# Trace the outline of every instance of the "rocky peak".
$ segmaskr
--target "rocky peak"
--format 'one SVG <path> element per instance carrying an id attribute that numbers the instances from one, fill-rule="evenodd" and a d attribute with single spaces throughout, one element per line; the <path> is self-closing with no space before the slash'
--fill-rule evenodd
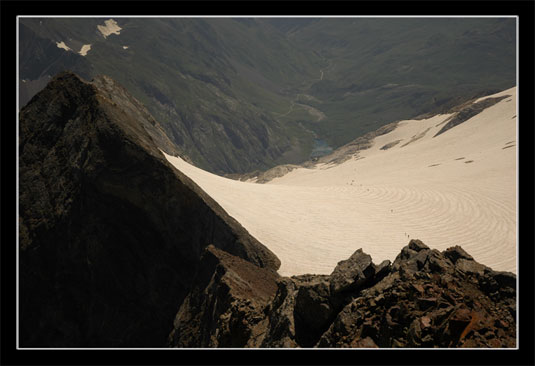
<path id="1" fill-rule="evenodd" d="M 192 287 L 192 279 L 199 268 L 201 255 L 205 247 L 210 244 L 269 271 L 275 271 L 280 265 L 278 258 L 254 238 L 193 182 L 169 164 L 160 151 L 159 141 L 165 139 L 153 118 L 126 91 L 106 77 L 98 78 L 90 84 L 72 73 L 66 72 L 57 76 L 20 111 L 19 165 L 20 289 L 20 342 L 23 347 L 59 346 L 63 347 L 80 346 L 85 347 L 164 346 L 177 310 Z"/>

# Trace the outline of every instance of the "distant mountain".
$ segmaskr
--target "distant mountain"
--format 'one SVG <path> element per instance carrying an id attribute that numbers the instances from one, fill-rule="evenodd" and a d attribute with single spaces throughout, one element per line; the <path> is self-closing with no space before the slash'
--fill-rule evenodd
<path id="1" fill-rule="evenodd" d="M 468 98 L 480 93 L 489 94 L 515 85 L 516 32 L 514 19 L 451 18 L 447 19 L 397 18 L 384 19 L 348 18 L 219 18 L 215 19 L 187 18 L 116 18 L 21 18 L 21 98 L 22 104 L 35 93 L 48 77 L 63 69 L 72 70 L 89 79 L 98 74 L 106 74 L 118 81 L 146 106 L 162 126 L 172 142 L 199 167 L 217 173 L 241 173 L 267 169 L 279 164 L 300 163 L 313 156 L 319 156 L 391 121 L 410 118 L 439 108 L 454 98 Z"/>
<path id="2" fill-rule="evenodd" d="M 323 80 L 319 80 L 310 86 L 308 92 L 312 97 L 305 103 L 320 110 L 328 117 L 323 124 L 319 123 L 314 131 L 334 147 L 338 147 L 391 121 L 410 118 L 422 113 L 429 112 L 451 102 L 453 98 L 464 99 L 480 94 L 491 94 L 516 85 L 516 26 L 514 18 L 471 18 L 355 18 L 325 19 L 300 25 L 294 28 L 284 27 L 288 40 L 306 47 L 321 55 L 327 64 L 322 70 Z M 277 19 L 268 21 L 277 24 Z M 309 129 L 312 124 L 305 124 Z"/>
<path id="3" fill-rule="evenodd" d="M 154 119 L 139 102 L 108 77 L 98 77 L 91 83 L 82 80 L 72 73 L 62 73 L 51 80 L 45 89 L 36 95 L 20 112 L 19 171 L 20 347 L 138 347 L 163 346 L 172 327 L 173 317 L 192 286 L 191 280 L 199 268 L 201 253 L 209 243 L 273 273 L 280 265 L 280 261 L 195 184 L 166 161 L 158 147 L 174 152 L 173 146 Z"/>
<path id="4" fill-rule="evenodd" d="M 117 19 L 120 34 L 111 34 L 105 37 L 99 30 L 106 19 L 32 19 L 22 19 L 21 24 L 32 30 L 33 35 L 23 34 L 29 47 L 20 61 L 28 63 L 34 53 L 43 48 L 35 46 L 33 39 L 48 39 L 54 44 L 63 42 L 71 51 L 58 48 L 46 50 L 52 53 L 30 69 L 21 70 L 21 79 L 33 80 L 34 75 L 43 75 L 58 52 L 70 55 L 74 59 L 91 63 L 92 71 L 80 74 L 87 78 L 100 74 L 109 75 L 126 87 L 137 98 L 146 105 L 155 118 L 161 122 L 169 137 L 198 165 L 215 172 L 244 172 L 259 168 L 266 168 L 283 161 L 300 161 L 308 157 L 313 141 L 313 135 L 295 123 L 291 123 L 280 118 L 290 107 L 291 101 L 284 91 L 297 87 L 303 80 L 315 78 L 319 73 L 317 66 L 321 59 L 310 51 L 302 50 L 287 42 L 283 34 L 272 28 L 230 19 Z M 90 44 L 91 48 L 85 57 L 77 54 L 84 44 Z M 73 62 L 64 61 L 64 69 L 73 70 Z"/>

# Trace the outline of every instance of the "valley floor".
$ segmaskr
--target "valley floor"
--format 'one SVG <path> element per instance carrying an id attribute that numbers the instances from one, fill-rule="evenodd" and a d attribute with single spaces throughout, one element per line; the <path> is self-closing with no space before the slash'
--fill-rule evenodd
<path id="1" fill-rule="evenodd" d="M 177 157 L 165 156 L 175 167 L 191 178 L 254 236 L 276 254 L 282 263 L 279 273 L 286 276 L 309 273 L 329 274 L 339 261 L 347 258 L 359 247 L 378 261 L 394 258 L 410 239 L 420 239 L 432 248 L 442 250 L 459 244 L 479 262 L 496 270 L 517 272 L 517 138 L 516 87 L 488 97 L 511 95 L 468 120 L 435 137 L 450 115 L 438 115 L 428 119 L 403 121 L 390 133 L 376 137 L 371 148 L 360 152 L 359 156 L 338 165 L 319 165 L 313 169 L 299 168 L 266 184 L 237 181 L 217 176 L 197 168 Z M 390 148 L 380 149 L 390 143 Z"/>

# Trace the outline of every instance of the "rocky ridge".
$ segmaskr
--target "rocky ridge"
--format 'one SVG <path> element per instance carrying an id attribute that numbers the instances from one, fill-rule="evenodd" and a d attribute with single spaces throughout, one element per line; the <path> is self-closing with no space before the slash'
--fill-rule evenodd
<path id="1" fill-rule="evenodd" d="M 156 122 L 139 103 L 109 78 L 102 77 L 88 83 L 70 72 L 58 75 L 20 111 L 19 165 L 20 343 L 22 347 L 158 347 L 164 345 L 177 310 L 192 286 L 191 278 L 199 269 L 201 252 L 210 244 L 274 273 L 280 265 L 278 258 L 254 238 L 191 180 L 169 164 L 159 149 L 172 146 Z"/>
<path id="2" fill-rule="evenodd" d="M 434 137 L 435 137 L 460 124 L 468 120 L 479 113 L 506 98 L 511 97 L 511 95 L 507 95 L 495 98 L 490 97 L 478 102 L 471 103 L 458 109 L 460 110 L 453 111 L 453 115 L 443 122 L 445 125 L 436 133 Z"/>
<path id="3" fill-rule="evenodd" d="M 239 261 L 213 248 L 207 248 L 203 261 L 212 261 L 201 278 L 195 280 L 196 286 L 181 307 L 175 319 L 174 329 L 169 338 L 169 345 L 173 347 L 256 347 L 287 348 L 304 347 L 327 348 L 338 347 L 375 348 L 379 347 L 442 348 L 453 347 L 470 348 L 491 347 L 516 347 L 516 276 L 508 272 L 498 272 L 478 263 L 458 245 L 441 252 L 430 248 L 418 240 L 412 239 L 401 251 L 393 263 L 385 261 L 378 265 L 374 264 L 370 256 L 358 249 L 349 259 L 340 262 L 330 275 L 305 275 L 289 277 L 276 277 L 247 269 L 248 276 L 237 276 Z"/>

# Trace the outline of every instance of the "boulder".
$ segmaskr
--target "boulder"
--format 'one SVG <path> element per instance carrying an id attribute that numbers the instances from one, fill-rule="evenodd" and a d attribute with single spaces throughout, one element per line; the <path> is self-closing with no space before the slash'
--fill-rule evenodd
<path id="1" fill-rule="evenodd" d="M 335 309 L 330 300 L 329 276 L 299 276 L 300 281 L 298 284 L 298 289 L 296 299 L 294 314 L 296 325 L 296 335 L 299 343 L 304 347 L 310 347 L 314 345 L 322 334 L 328 327 L 335 315 Z"/>
<path id="2" fill-rule="evenodd" d="M 391 268 L 391 261 L 389 260 L 385 260 L 378 265 L 374 265 L 375 273 L 375 281 L 379 281 L 383 278 L 390 272 Z"/>
<path id="3" fill-rule="evenodd" d="M 509 272 L 501 271 L 491 271 L 490 274 L 500 287 L 507 287 L 511 288 L 516 289 L 516 277 L 513 273 Z"/>
<path id="4" fill-rule="evenodd" d="M 463 258 L 461 259 L 470 260 L 474 260 L 472 256 L 471 256 L 459 246 L 455 246 L 447 249 L 443 252 L 444 256 L 445 256 L 454 264 L 456 264 L 457 260 Z"/>
<path id="5" fill-rule="evenodd" d="M 351 343 L 350 344 L 351 347 L 356 348 L 379 348 L 372 338 L 368 337 L 364 337 L 366 338 L 358 339 L 356 340 Z"/>
<path id="6" fill-rule="evenodd" d="M 411 239 L 408 245 L 410 250 L 411 249 L 417 252 L 418 252 L 425 249 L 429 249 L 430 248 L 421 241 L 417 239 Z"/>
<path id="7" fill-rule="evenodd" d="M 332 295 L 334 295 L 344 291 L 356 291 L 368 281 L 372 279 L 375 274 L 375 269 L 370 256 L 362 251 L 362 249 L 358 249 L 350 258 L 339 262 L 330 276 L 330 291 Z"/>
<path id="8" fill-rule="evenodd" d="M 487 267 L 478 263 L 473 260 L 466 259 L 462 258 L 458 258 L 455 264 L 455 268 L 467 274 L 482 276 L 484 274 L 485 270 Z"/>
<path id="9" fill-rule="evenodd" d="M 290 278 L 284 277 L 277 280 L 277 291 L 275 297 L 270 306 L 266 309 L 268 324 L 266 335 L 261 344 L 262 347 L 285 348 L 291 348 L 299 346 L 296 340 L 296 335 L 294 315 L 295 306 L 298 289 L 296 282 Z"/>

